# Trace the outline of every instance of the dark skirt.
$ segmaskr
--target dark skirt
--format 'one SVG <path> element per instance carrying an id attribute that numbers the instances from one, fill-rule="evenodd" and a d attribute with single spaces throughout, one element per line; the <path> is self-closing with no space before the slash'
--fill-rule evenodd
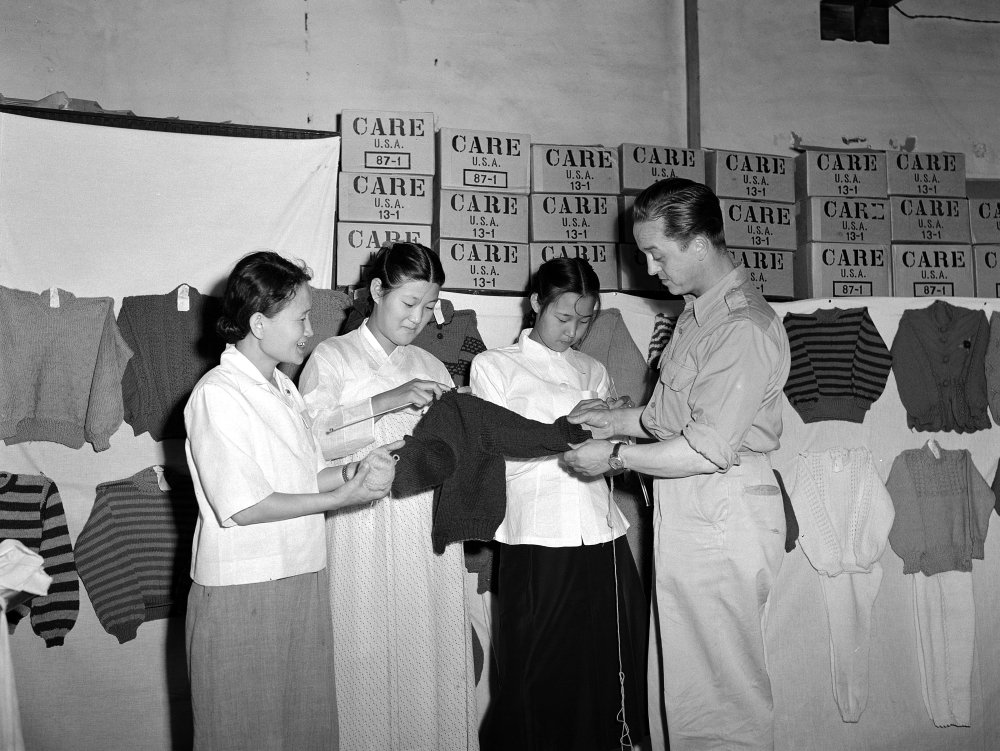
<path id="1" fill-rule="evenodd" d="M 480 734 L 482 751 L 609 751 L 620 747 L 627 727 L 627 738 L 633 745 L 649 735 L 646 711 L 646 668 L 648 605 L 626 538 L 622 535 L 615 542 L 568 548 L 554 548 L 532 545 L 499 545 L 493 620 L 494 633 L 490 692 L 491 700 Z M 615 566 L 617 561 L 617 613 Z M 621 717 L 624 691 L 624 725 Z"/>

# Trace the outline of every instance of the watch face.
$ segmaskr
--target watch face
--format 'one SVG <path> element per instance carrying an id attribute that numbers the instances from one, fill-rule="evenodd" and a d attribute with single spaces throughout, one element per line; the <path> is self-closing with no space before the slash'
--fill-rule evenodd
<path id="1" fill-rule="evenodd" d="M 616 456 L 610 456 L 608 462 L 609 466 L 614 470 L 620 470 L 624 468 L 624 463 L 622 459 Z"/>

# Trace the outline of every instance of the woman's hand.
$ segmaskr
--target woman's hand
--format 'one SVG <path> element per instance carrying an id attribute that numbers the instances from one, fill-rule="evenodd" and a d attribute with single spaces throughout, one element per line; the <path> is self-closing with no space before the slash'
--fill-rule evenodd
<path id="1" fill-rule="evenodd" d="M 380 447 L 369 453 L 360 463 L 358 467 L 358 473 L 365 469 L 366 473 L 363 484 L 367 489 L 382 492 L 383 496 L 388 494 L 391 488 L 395 471 L 395 458 L 384 448 Z"/>
<path id="2" fill-rule="evenodd" d="M 350 506 L 373 502 L 384 498 L 388 493 L 388 487 L 383 487 L 381 478 L 369 476 L 374 472 L 369 464 L 360 463 L 356 473 L 343 487 L 343 506 Z"/>
<path id="3" fill-rule="evenodd" d="M 454 387 L 431 380 L 413 379 L 412 380 L 388 391 L 372 397 L 372 403 L 373 413 L 377 415 L 389 411 L 410 405 L 420 408 L 427 406 L 444 393 Z"/>

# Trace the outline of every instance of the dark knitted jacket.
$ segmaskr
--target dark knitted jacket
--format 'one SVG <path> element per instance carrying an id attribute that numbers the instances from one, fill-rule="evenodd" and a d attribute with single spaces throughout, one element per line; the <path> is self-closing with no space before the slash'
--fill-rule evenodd
<path id="1" fill-rule="evenodd" d="M 433 404 L 417 425 L 403 447 L 394 452 L 398 459 L 392 493 L 393 497 L 405 497 L 433 487 L 432 540 L 434 552 L 441 554 L 448 543 L 467 540 L 491 540 L 505 514 L 506 502 L 505 458 L 525 459 L 557 454 L 569 450 L 569 444 L 585 441 L 591 437 L 590 432 L 560 417 L 552 424 L 531 420 L 473 395 L 447 392 Z"/>
<path id="2" fill-rule="evenodd" d="M 973 432 L 993 427 L 987 411 L 988 402 L 985 359 L 989 341 L 989 324 L 984 311 L 959 307 L 939 299 L 926 308 L 906 310 L 902 315 L 892 347 L 893 369 L 901 402 L 907 411 L 907 427 L 922 431 L 938 431 Z"/>

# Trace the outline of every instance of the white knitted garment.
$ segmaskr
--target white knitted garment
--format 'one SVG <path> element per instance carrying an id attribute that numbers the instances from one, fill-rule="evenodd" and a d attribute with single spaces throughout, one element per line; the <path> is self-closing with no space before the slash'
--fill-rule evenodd
<path id="1" fill-rule="evenodd" d="M 821 452 L 804 452 L 799 455 L 789 492 L 800 530 L 799 543 L 811 564 L 819 572 L 828 617 L 834 697 L 844 722 L 857 722 L 868 704 L 868 663 L 871 634 L 871 612 L 882 578 L 882 568 L 878 561 L 885 548 L 894 517 L 893 502 L 876 472 L 872 457 L 867 447 L 833 449 Z"/>

